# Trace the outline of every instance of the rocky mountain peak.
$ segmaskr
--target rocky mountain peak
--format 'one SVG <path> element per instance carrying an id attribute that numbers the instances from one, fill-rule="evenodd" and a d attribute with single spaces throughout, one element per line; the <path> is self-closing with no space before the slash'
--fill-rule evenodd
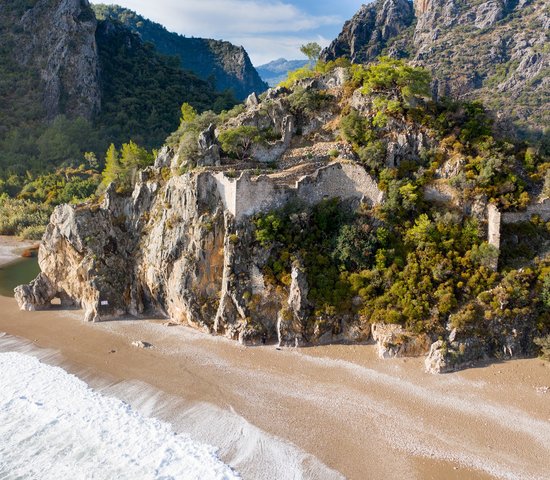
<path id="1" fill-rule="evenodd" d="M 381 53 L 386 46 L 388 41 L 411 25 L 414 19 L 414 13 L 412 3 L 407 0 L 380 0 L 367 5 L 363 5 L 354 17 L 346 22 L 341 33 L 321 55 L 321 59 L 326 61 L 345 56 L 356 62 L 364 62 L 372 59 Z"/>

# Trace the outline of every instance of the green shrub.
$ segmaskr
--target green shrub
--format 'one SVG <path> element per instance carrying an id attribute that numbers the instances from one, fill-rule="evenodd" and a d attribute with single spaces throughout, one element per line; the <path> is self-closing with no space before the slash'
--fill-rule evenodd
<path id="1" fill-rule="evenodd" d="M 3 195 L 0 199 L 0 235 L 21 235 L 23 231 L 28 235 L 39 235 L 39 228 L 43 228 L 48 222 L 53 209 L 51 206 L 26 200 L 11 199 Z"/>
<path id="2" fill-rule="evenodd" d="M 539 337 L 534 339 L 534 343 L 540 348 L 540 357 L 546 360 L 550 361 L 550 335 L 548 335 L 544 337 Z"/>
<path id="3" fill-rule="evenodd" d="M 254 143 L 259 143 L 263 141 L 262 135 L 257 127 L 243 125 L 235 128 L 225 130 L 220 133 L 218 139 L 219 140 L 223 150 L 232 157 L 242 160 L 248 158 L 251 148 Z"/>
<path id="4" fill-rule="evenodd" d="M 23 239 L 30 240 L 40 240 L 47 229 L 45 225 L 34 225 L 23 228 L 18 235 Z"/>

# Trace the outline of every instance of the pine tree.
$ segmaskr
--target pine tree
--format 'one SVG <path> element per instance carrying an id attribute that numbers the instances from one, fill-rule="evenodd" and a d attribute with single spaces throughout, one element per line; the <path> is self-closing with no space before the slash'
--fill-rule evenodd
<path id="1" fill-rule="evenodd" d="M 111 144 L 106 153 L 105 160 L 105 167 L 101 174 L 103 179 L 100 187 L 104 189 L 111 183 L 116 180 L 119 180 L 122 172 L 122 166 L 119 159 L 119 155 L 117 150 L 114 144 Z"/>

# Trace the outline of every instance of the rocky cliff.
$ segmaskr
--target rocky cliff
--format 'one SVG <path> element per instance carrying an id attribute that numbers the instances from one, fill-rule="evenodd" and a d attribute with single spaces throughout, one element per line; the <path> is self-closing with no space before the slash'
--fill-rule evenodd
<path id="1" fill-rule="evenodd" d="M 97 48 L 95 40 L 96 20 L 87 0 L 39 0 L 24 3 L 12 1 L 4 2 L 1 8 L 2 21 L 6 27 L 3 34 L 14 41 L 13 54 L 15 58 L 4 58 L 7 62 L 15 60 L 23 69 L 39 72 L 38 87 L 40 92 L 41 102 L 47 118 L 52 119 L 60 114 L 84 117 L 90 119 L 101 109 L 101 94 L 99 82 L 99 68 Z M 3 39 L 9 43 L 8 38 Z"/>
<path id="2" fill-rule="evenodd" d="M 492 243 L 499 225 L 486 226 L 489 210 L 519 206 L 538 186 L 523 175 L 518 162 L 525 150 L 490 139 L 481 111 L 448 109 L 429 100 L 429 77 L 423 70 L 388 61 L 361 71 L 338 68 L 297 81 L 290 88 L 276 87 L 260 98 L 252 94 L 244 105 L 220 116 L 207 112 L 182 123 L 153 165 L 136 174 L 132 192 L 114 183 L 93 203 L 57 207 L 41 243 L 39 261 L 42 272 L 32 283 L 16 288 L 16 299 L 23 310 L 48 308 L 56 297 L 66 306 L 82 307 L 86 320 L 97 321 L 126 316 L 159 316 L 249 344 L 276 340 L 280 346 L 298 346 L 343 341 L 364 341 L 373 336 L 383 357 L 430 354 L 427 366 L 430 371 L 446 371 L 485 356 L 509 357 L 533 352 L 533 336 L 550 330 L 550 325 L 538 295 L 549 261 L 527 259 L 520 269 L 510 269 L 506 254 L 502 255 L 503 272 L 497 271 L 498 250 Z M 532 228 L 542 238 L 550 237 L 546 225 L 534 219 Z M 402 90 L 384 82 L 393 76 L 400 79 Z M 512 242 L 511 235 L 503 231 L 501 243 Z M 479 158 L 484 158 L 486 167 L 479 169 Z"/>
<path id="3" fill-rule="evenodd" d="M 259 94 L 267 90 L 267 84 L 263 82 L 251 62 L 243 47 L 236 46 L 228 42 L 201 38 L 189 38 L 166 30 L 163 26 L 144 18 L 132 11 L 118 6 L 94 5 L 94 10 L 99 19 L 109 19 L 119 21 L 131 30 L 139 34 L 144 41 L 153 43 L 159 51 L 167 55 L 175 55 L 180 58 L 182 68 L 193 72 L 202 79 L 206 80 L 213 78 L 216 88 L 220 91 L 230 89 L 239 100 L 243 100 L 252 92 Z"/>
<path id="4" fill-rule="evenodd" d="M 389 42 L 409 27 L 414 22 L 414 13 L 412 3 L 407 0 L 380 0 L 362 6 L 352 19 L 346 22 L 340 35 L 322 53 L 321 58 L 326 61 L 333 60 L 340 57 L 345 57 L 356 63 L 363 63 L 373 60 L 385 49 Z"/>
<path id="5" fill-rule="evenodd" d="M 549 123 L 547 104 L 550 93 L 548 74 L 550 55 L 547 48 L 550 19 L 547 3 L 543 0 L 512 1 L 504 0 L 470 0 L 463 2 L 440 0 L 417 0 L 412 4 L 405 0 L 379 0 L 362 8 L 345 26 L 341 34 L 321 56 L 325 61 L 345 56 L 356 62 L 369 62 L 381 53 L 397 57 L 404 57 L 428 68 L 434 75 L 433 91 L 439 97 L 447 97 L 482 100 L 503 119 L 512 120 L 527 135 L 532 130 L 539 134 Z"/>

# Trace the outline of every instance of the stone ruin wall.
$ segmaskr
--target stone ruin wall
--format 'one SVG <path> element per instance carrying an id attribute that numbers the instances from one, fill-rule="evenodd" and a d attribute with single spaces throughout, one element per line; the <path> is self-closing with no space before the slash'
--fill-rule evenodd
<path id="1" fill-rule="evenodd" d="M 543 221 L 548 222 L 550 219 L 550 199 L 545 199 L 544 201 L 529 205 L 524 211 L 514 212 L 506 212 L 502 213 L 493 205 L 488 205 L 488 243 L 500 249 L 500 233 L 502 224 L 520 223 L 530 221 L 533 216 L 539 216 Z"/>
<path id="2" fill-rule="evenodd" d="M 214 174 L 220 195 L 226 208 L 238 221 L 245 217 L 259 213 L 281 208 L 291 200 L 300 200 L 309 205 L 314 205 L 325 199 L 338 197 L 342 199 L 363 199 L 371 205 L 377 205 L 382 202 L 384 194 L 379 189 L 374 179 L 361 166 L 351 163 L 335 162 L 319 169 L 313 174 L 303 176 L 292 185 L 285 184 L 283 178 L 274 178 L 264 174 L 252 180 L 250 172 L 244 172 L 237 178 L 227 178 L 223 172 Z"/>
<path id="3" fill-rule="evenodd" d="M 496 206 L 490 203 L 487 208 L 488 234 L 488 238 L 487 240 L 490 245 L 492 245 L 498 249 L 500 249 L 500 239 L 501 217 L 502 215 Z"/>
<path id="4" fill-rule="evenodd" d="M 532 204 L 527 207 L 526 210 L 518 212 L 508 212 L 502 213 L 502 223 L 508 224 L 509 223 L 517 223 L 526 222 L 530 220 L 534 215 L 541 217 L 542 220 L 546 222 L 550 220 L 550 199 L 546 199 L 539 203 Z"/>

